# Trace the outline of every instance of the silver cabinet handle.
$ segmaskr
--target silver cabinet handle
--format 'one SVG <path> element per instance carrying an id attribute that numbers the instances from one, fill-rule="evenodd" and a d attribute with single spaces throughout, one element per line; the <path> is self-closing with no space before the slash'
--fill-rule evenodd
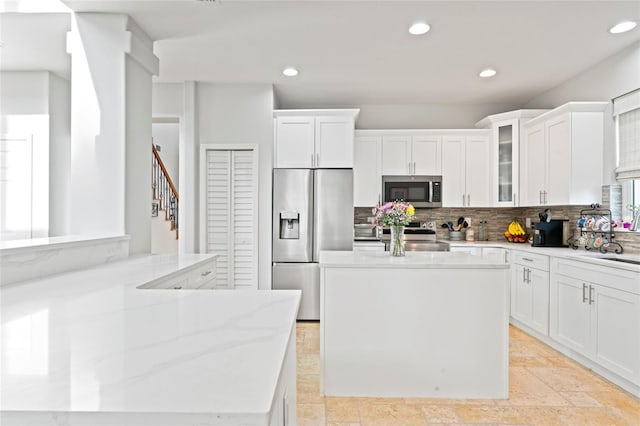
<path id="1" fill-rule="evenodd" d="M 533 262 L 533 259 L 524 257 L 522 257 L 522 260 L 529 262 Z"/>
<path id="2" fill-rule="evenodd" d="M 589 288 L 589 303 L 590 305 L 596 302 L 595 301 L 593 298 L 594 287 L 590 285 Z"/>
<path id="3" fill-rule="evenodd" d="M 313 168 L 315 167 L 314 160 L 315 157 L 313 153 L 311 155 L 311 167 Z"/>
<path id="4" fill-rule="evenodd" d="M 413 173 L 415 176 L 416 172 L 416 162 L 413 162 Z"/>
<path id="5" fill-rule="evenodd" d="M 526 283 L 526 268 L 523 268 L 523 280 L 522 278 L 523 283 Z"/>
<path id="6" fill-rule="evenodd" d="M 408 162 L 408 172 L 410 176 L 411 174 L 411 162 Z"/>
<path id="7" fill-rule="evenodd" d="M 586 295 L 587 290 L 587 286 L 584 282 L 583 284 L 583 290 L 582 288 L 583 297 L 582 299 L 583 303 L 586 303 L 588 299 L 587 298 L 587 293 Z"/>
<path id="8" fill-rule="evenodd" d="M 527 269 L 527 281 L 530 285 L 531 281 L 531 269 Z"/>
<path id="9" fill-rule="evenodd" d="M 539 204 L 543 204 L 543 194 L 542 196 L 543 191 L 541 189 L 539 192 Z"/>
<path id="10" fill-rule="evenodd" d="M 465 205 L 465 194 L 462 194 L 462 204 L 464 208 Z"/>
<path id="11" fill-rule="evenodd" d="M 467 194 L 467 206 L 470 206 L 470 194 Z"/>
<path id="12" fill-rule="evenodd" d="M 514 192 L 512 197 L 512 201 L 514 204 L 515 206 L 516 202 L 516 193 Z"/>
<path id="13" fill-rule="evenodd" d="M 177 289 L 182 289 L 182 286 L 174 286 L 174 289 L 179 290 Z"/>
<path id="14" fill-rule="evenodd" d="M 319 166 L 319 153 L 316 153 L 316 168 L 320 167 Z"/>
<path id="15" fill-rule="evenodd" d="M 211 274 L 212 271 L 207 271 L 201 274 L 202 277 L 203 275 L 203 277 L 208 275 Z"/>

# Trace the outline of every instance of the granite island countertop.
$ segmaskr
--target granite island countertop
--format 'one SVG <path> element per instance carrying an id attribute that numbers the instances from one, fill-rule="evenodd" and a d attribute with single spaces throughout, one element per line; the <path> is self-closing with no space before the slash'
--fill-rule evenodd
<path id="1" fill-rule="evenodd" d="M 294 329 L 300 295 L 298 291 L 169 290 L 136 289 L 140 285 L 211 261 L 212 255 L 157 255 L 135 257 L 122 261 L 6 286 L 1 289 L 2 361 L 0 420 L 3 425 L 24 424 L 75 424 L 92 425 L 263 424 L 271 408 L 285 355 Z"/>

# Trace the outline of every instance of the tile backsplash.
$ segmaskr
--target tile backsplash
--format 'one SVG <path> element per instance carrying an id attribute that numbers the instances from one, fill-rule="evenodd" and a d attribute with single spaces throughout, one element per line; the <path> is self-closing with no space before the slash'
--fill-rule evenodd
<path id="1" fill-rule="evenodd" d="M 498 241 L 507 241 L 503 235 L 509 224 L 515 218 L 525 227 L 526 218 L 531 218 L 532 224 L 539 221 L 538 214 L 549 208 L 552 213 L 552 217 L 556 219 L 567 219 L 574 225 L 580 216 L 581 209 L 588 209 L 590 206 L 546 206 L 544 207 L 512 207 L 490 208 L 450 208 L 416 209 L 416 221 L 432 221 L 436 222 L 437 239 L 448 240 L 448 231 L 440 226 L 447 221 L 456 223 L 459 216 L 470 218 L 471 222 L 470 226 L 477 232 L 479 222 L 483 220 L 487 221 L 489 240 Z M 623 246 L 625 254 L 640 253 L 640 232 L 616 232 L 616 240 Z M 367 223 L 367 219 L 372 216 L 372 208 L 366 207 L 355 207 L 354 212 L 354 223 Z M 526 231 L 531 233 L 531 227 Z"/>

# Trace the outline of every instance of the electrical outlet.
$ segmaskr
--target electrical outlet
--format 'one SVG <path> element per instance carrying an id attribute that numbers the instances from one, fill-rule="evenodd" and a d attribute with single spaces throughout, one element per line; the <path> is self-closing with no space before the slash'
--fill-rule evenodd
<path id="1" fill-rule="evenodd" d="M 529 228 L 531 227 L 531 218 L 526 218 L 525 221 L 526 227 Z"/>

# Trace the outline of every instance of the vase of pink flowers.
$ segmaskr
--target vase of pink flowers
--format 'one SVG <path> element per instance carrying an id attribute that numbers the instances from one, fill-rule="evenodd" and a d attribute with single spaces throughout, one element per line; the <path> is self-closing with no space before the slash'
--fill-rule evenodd
<path id="1" fill-rule="evenodd" d="M 373 212 L 376 218 L 376 224 L 389 227 L 391 232 L 390 248 L 389 251 L 392 256 L 405 256 L 404 231 L 404 226 L 410 223 L 414 217 L 415 213 L 415 209 L 411 204 L 401 201 L 389 202 L 381 206 L 376 207 Z"/>

